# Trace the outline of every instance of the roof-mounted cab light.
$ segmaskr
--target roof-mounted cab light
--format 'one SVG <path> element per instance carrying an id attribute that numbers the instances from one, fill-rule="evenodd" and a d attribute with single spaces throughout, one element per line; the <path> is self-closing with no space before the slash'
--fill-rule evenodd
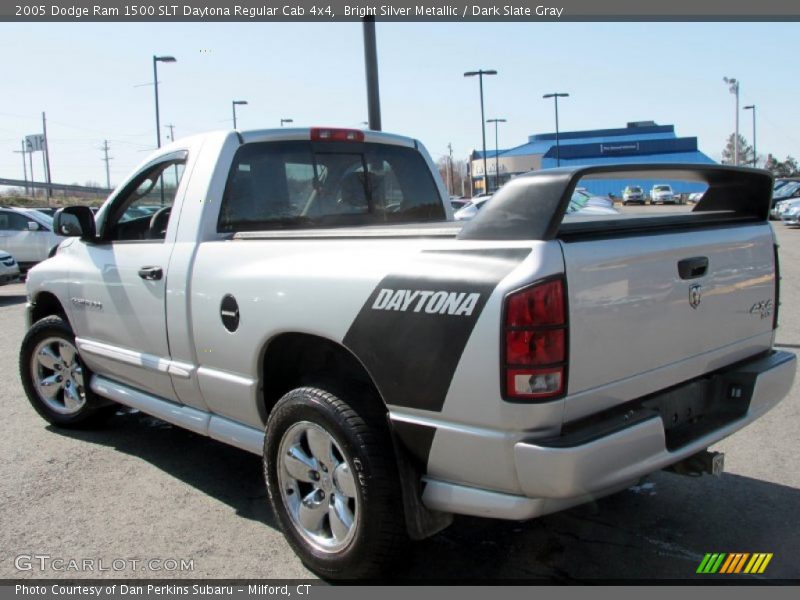
<path id="1" fill-rule="evenodd" d="M 352 142 L 364 142 L 364 132 L 360 130 L 335 128 L 311 128 L 310 137 L 312 141 Z"/>

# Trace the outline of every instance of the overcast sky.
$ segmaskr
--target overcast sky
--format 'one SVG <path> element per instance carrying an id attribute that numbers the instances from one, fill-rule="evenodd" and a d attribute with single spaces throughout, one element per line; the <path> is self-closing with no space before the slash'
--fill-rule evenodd
<path id="1" fill-rule="evenodd" d="M 450 142 L 458 159 L 481 144 L 478 79 L 462 77 L 465 70 L 496 69 L 500 75 L 485 78 L 486 117 L 508 119 L 500 128 L 500 148 L 522 145 L 530 134 L 554 130 L 553 102 L 541 99 L 544 92 L 570 92 L 570 97 L 559 102 L 561 131 L 621 127 L 628 121 L 653 120 L 660 124 L 674 124 L 679 136 L 698 136 L 700 150 L 718 161 L 726 138 L 734 129 L 735 99 L 721 79 L 726 75 L 740 80 L 741 105 L 757 104 L 758 153 L 800 157 L 800 80 L 795 75 L 800 23 L 531 23 L 441 24 L 376 23 L 384 130 L 420 138 L 435 159 L 446 153 Z M 292 118 L 298 126 L 327 125 L 358 127 L 367 119 L 361 23 L 257 23 L 119 23 L 1 23 L 2 89 L 0 96 L 0 177 L 22 178 L 20 142 L 25 135 L 41 132 L 41 111 L 47 111 L 53 182 L 62 183 L 106 182 L 101 144 L 109 140 L 112 184 L 118 182 L 155 147 L 152 54 L 174 55 L 178 63 L 159 65 L 161 125 L 174 124 L 176 137 L 231 127 L 231 100 L 240 98 L 250 103 L 237 109 L 239 129 L 277 128 L 281 118 Z M 741 111 L 740 132 L 752 143 L 752 113 Z M 35 154 L 35 179 L 42 179 L 42 156 Z M 494 129 L 487 128 L 487 147 L 494 149 Z M 170 132 L 162 128 L 162 141 Z"/>

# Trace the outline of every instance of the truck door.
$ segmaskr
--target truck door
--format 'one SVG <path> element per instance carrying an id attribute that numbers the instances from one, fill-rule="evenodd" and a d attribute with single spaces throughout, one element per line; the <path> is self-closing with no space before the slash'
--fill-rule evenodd
<path id="1" fill-rule="evenodd" d="M 160 157 L 142 169 L 105 208 L 98 218 L 98 243 L 79 242 L 70 284 L 72 320 L 82 357 L 94 372 L 166 399 L 177 400 L 170 378 L 170 354 L 166 323 L 166 280 L 177 227 L 177 216 L 171 212 L 174 199 L 182 189 L 180 182 L 187 154 L 180 152 Z"/>

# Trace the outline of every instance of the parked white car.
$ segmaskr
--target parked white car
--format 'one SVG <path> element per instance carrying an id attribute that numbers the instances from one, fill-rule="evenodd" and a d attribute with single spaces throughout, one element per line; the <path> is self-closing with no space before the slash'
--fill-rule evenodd
<path id="1" fill-rule="evenodd" d="M 0 250 L 0 285 L 4 285 L 15 281 L 18 279 L 20 272 L 16 261 L 12 255 L 4 251 Z"/>
<path id="2" fill-rule="evenodd" d="M 66 238 L 58 235 L 53 232 L 52 218 L 47 215 L 36 210 L 10 207 L 0 208 L 0 247 L 14 256 L 20 267 L 24 270 L 48 258 L 55 247 Z"/>
<path id="3" fill-rule="evenodd" d="M 652 187 L 650 196 L 652 203 L 675 203 L 676 199 L 673 191 L 670 185 L 666 184 L 657 184 Z"/>
<path id="4" fill-rule="evenodd" d="M 492 197 L 492 195 L 481 195 L 472 199 L 454 213 L 454 217 L 456 221 L 470 220 L 476 216 L 478 212 Z"/>
<path id="5" fill-rule="evenodd" d="M 782 209 L 778 217 L 784 225 L 796 226 L 800 225 L 800 199 L 793 201 L 787 201 L 786 205 Z"/>

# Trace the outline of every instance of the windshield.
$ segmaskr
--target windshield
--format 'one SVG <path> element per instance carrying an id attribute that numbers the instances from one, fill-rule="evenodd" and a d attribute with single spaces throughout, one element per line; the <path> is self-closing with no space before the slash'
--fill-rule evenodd
<path id="1" fill-rule="evenodd" d="M 654 189 L 657 192 L 670 192 L 671 190 L 670 186 L 664 185 L 658 185 L 660 186 L 655 186 Z"/>
<path id="2" fill-rule="evenodd" d="M 786 183 L 776 190 L 773 197 L 777 199 L 782 198 L 788 198 L 794 195 L 800 187 L 800 181 L 792 181 Z"/>
<path id="3" fill-rule="evenodd" d="M 30 209 L 24 209 L 24 212 L 40 223 L 42 223 L 52 227 L 53 219 L 52 217 L 46 214 L 36 210 Z"/>
<path id="4" fill-rule="evenodd" d="M 577 189 L 572 195 L 566 213 L 569 214 L 576 212 L 586 207 L 589 201 L 590 197 L 588 193 L 583 192 Z"/>

